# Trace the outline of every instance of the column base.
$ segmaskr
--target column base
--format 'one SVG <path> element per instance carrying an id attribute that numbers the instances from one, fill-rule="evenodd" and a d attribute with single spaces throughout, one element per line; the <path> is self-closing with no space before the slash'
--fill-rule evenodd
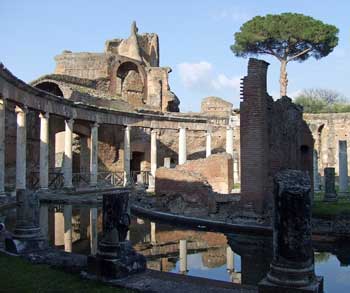
<path id="1" fill-rule="evenodd" d="M 126 242 L 121 242 L 115 247 L 118 251 L 116 257 L 110 256 L 112 254 L 106 252 L 106 256 L 99 250 L 96 256 L 89 255 L 88 259 L 88 273 L 95 275 L 99 278 L 114 279 L 125 277 L 131 274 L 142 272 L 146 269 L 146 259 L 144 256 L 137 253 L 133 250 L 131 245 L 129 241 L 124 241 Z"/>
<path id="2" fill-rule="evenodd" d="M 47 240 L 42 237 L 30 238 L 15 238 L 15 235 L 13 238 L 9 238 L 5 239 L 5 250 L 8 252 L 16 254 L 24 254 L 40 250 L 43 250 L 48 248 L 48 244 Z"/>
<path id="3" fill-rule="evenodd" d="M 323 277 L 321 277 L 317 276 L 314 282 L 306 286 L 300 287 L 295 287 L 278 285 L 271 282 L 266 278 L 259 282 L 258 287 L 258 292 L 261 293 L 278 293 L 282 292 L 295 293 L 323 293 Z"/>

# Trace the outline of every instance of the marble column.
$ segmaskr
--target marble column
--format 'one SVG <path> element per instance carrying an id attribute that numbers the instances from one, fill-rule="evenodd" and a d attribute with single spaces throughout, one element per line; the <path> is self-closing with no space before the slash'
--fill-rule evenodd
<path id="1" fill-rule="evenodd" d="M 185 163 L 187 159 L 187 154 L 186 129 L 185 127 L 181 127 L 179 130 L 179 149 L 178 160 L 178 164 L 180 165 Z"/>
<path id="2" fill-rule="evenodd" d="M 211 130 L 208 130 L 206 134 L 206 157 L 209 157 L 211 154 L 211 150 L 212 136 L 211 138 L 212 133 Z"/>
<path id="3" fill-rule="evenodd" d="M 63 212 L 64 220 L 64 250 L 67 252 L 72 252 L 72 205 L 65 205 L 64 208 Z"/>
<path id="4" fill-rule="evenodd" d="M 124 132 L 124 186 L 127 186 L 131 184 L 131 172 L 130 168 L 131 150 L 130 126 L 126 126 Z"/>
<path id="5" fill-rule="evenodd" d="M 90 247 L 91 255 L 96 255 L 97 251 L 98 243 L 98 233 L 97 224 L 98 212 L 98 208 L 94 207 L 95 208 L 90 208 Z"/>
<path id="6" fill-rule="evenodd" d="M 151 223 L 151 242 L 152 244 L 156 244 L 156 223 L 152 222 Z"/>
<path id="7" fill-rule="evenodd" d="M 240 172 L 239 167 L 240 169 L 239 162 L 239 156 L 237 151 L 233 153 L 233 179 L 234 183 L 240 183 Z"/>
<path id="8" fill-rule="evenodd" d="M 151 175 L 149 179 L 149 184 L 148 191 L 154 191 L 155 187 L 155 177 L 157 166 L 157 137 L 158 131 L 154 129 L 151 132 L 151 152 L 150 156 L 151 170 Z"/>
<path id="9" fill-rule="evenodd" d="M 171 168 L 171 158 L 169 157 L 165 157 L 164 160 L 164 167 L 167 168 Z"/>
<path id="10" fill-rule="evenodd" d="M 324 201 L 328 201 L 326 202 L 333 201 L 337 201 L 337 194 L 335 188 L 335 169 L 333 168 L 328 167 L 324 169 L 324 182 L 325 186 Z"/>
<path id="11" fill-rule="evenodd" d="M 180 269 L 180 273 L 182 274 L 186 274 L 188 270 L 187 269 L 187 240 L 180 240 L 179 247 L 179 251 Z"/>
<path id="12" fill-rule="evenodd" d="M 227 126 L 226 131 L 226 152 L 232 156 L 233 158 L 233 128 L 231 126 Z"/>
<path id="13" fill-rule="evenodd" d="M 41 189 L 48 189 L 49 163 L 49 113 L 42 114 L 41 112 L 39 115 L 40 119 L 40 176 L 39 180 Z"/>
<path id="14" fill-rule="evenodd" d="M 320 183 L 318 171 L 318 154 L 316 150 L 314 150 L 313 157 L 313 176 L 314 188 L 314 192 L 319 192 L 320 190 Z"/>
<path id="15" fill-rule="evenodd" d="M 64 187 L 67 188 L 73 188 L 72 179 L 72 166 L 73 154 L 72 150 L 73 130 L 74 120 L 72 119 L 68 119 L 70 120 L 65 120 L 65 138 L 64 159 Z"/>
<path id="16" fill-rule="evenodd" d="M 93 186 L 97 186 L 98 166 L 98 127 L 99 127 L 98 123 L 94 123 L 92 127 L 91 128 L 91 139 L 90 158 L 90 185 Z"/>
<path id="17" fill-rule="evenodd" d="M 63 211 L 61 210 L 56 209 L 54 213 L 54 245 L 56 246 L 60 246 L 64 245 L 64 218 Z"/>
<path id="18" fill-rule="evenodd" d="M 41 232 L 44 238 L 47 239 L 49 238 L 49 212 L 48 205 L 46 204 L 40 204 L 40 224 Z"/>
<path id="19" fill-rule="evenodd" d="M 227 271 L 231 273 L 232 272 L 234 271 L 234 253 L 230 246 L 227 246 L 227 256 L 226 254 L 227 259 L 226 261 L 227 267 Z"/>
<path id="20" fill-rule="evenodd" d="M 339 193 L 342 195 L 347 195 L 348 193 L 348 167 L 347 148 L 347 141 L 345 140 L 343 141 L 339 141 L 339 189 Z"/>
<path id="21" fill-rule="evenodd" d="M 17 127 L 16 150 L 16 190 L 26 190 L 26 119 L 27 107 L 22 107 L 16 106 L 15 111 L 17 115 Z"/>
<path id="22" fill-rule="evenodd" d="M 1 98 L 0 99 L 0 197 L 6 195 L 5 190 L 5 128 L 5 118 L 6 104 L 5 99 Z"/>
<path id="23" fill-rule="evenodd" d="M 274 195 L 273 226 L 273 259 L 267 276 L 259 284 L 259 292 L 322 292 L 323 284 L 323 279 L 315 276 L 314 259 L 314 253 L 311 238 L 311 181 L 307 172 L 296 170 L 285 170 L 276 174 L 274 178 Z"/>

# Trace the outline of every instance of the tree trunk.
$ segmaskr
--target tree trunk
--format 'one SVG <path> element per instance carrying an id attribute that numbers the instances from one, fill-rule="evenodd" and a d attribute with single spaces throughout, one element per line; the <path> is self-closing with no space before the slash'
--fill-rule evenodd
<path id="1" fill-rule="evenodd" d="M 287 94 L 287 87 L 288 83 L 286 67 L 287 67 L 287 62 L 286 60 L 282 60 L 281 62 L 280 73 L 280 96 L 286 96 Z"/>

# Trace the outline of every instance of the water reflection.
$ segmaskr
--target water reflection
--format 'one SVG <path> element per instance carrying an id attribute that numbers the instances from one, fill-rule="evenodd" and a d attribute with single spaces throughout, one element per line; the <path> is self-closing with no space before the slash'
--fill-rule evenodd
<path id="1" fill-rule="evenodd" d="M 161 271 L 184 274 L 248 285 L 255 285 L 266 276 L 272 258 L 272 241 L 271 237 L 253 236 L 238 234 L 226 234 L 203 231 L 195 231 L 168 225 L 153 222 L 143 219 L 133 217 L 128 238 L 138 252 L 146 256 L 148 268 Z M 47 206 L 43 205 L 40 214 L 42 231 L 48 238 L 51 244 L 60 249 L 72 250 L 73 252 L 87 254 L 96 253 L 98 238 L 102 230 L 102 213 L 101 208 L 84 206 L 72 206 L 70 210 L 63 206 Z M 348 277 L 350 270 L 350 241 L 343 239 L 333 239 L 328 237 L 314 241 L 316 274 L 324 276 L 325 292 L 350 292 L 350 281 Z M 7 228 L 10 232 L 15 226 L 15 209 L 1 212 L 0 217 L 5 223 Z"/>

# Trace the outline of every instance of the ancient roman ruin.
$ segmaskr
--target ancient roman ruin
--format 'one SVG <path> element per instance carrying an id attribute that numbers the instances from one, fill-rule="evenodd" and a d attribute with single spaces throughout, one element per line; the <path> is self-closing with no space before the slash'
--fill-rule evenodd
<path id="1" fill-rule="evenodd" d="M 131 274 L 147 274 L 145 256 L 162 256 L 161 261 L 147 261 L 147 268 L 160 267 L 163 272 L 174 268 L 170 257 L 164 258 L 164 254 L 179 254 L 179 272 L 185 277 L 188 271 L 188 251 L 208 249 L 207 266 L 225 260 L 232 283 L 240 283 L 245 293 L 266 277 L 263 290 L 279 290 L 280 286 L 314 286 L 320 293 L 322 285 L 315 275 L 311 236 L 311 208 L 312 196 L 325 190 L 325 202 L 336 202 L 340 196 L 348 197 L 347 119 L 349 114 L 307 114 L 287 96 L 274 100 L 267 92 L 267 62 L 253 58 L 249 59 L 246 76 L 242 78 L 240 110 L 234 109 L 231 103 L 217 97 L 204 97 L 199 113 L 180 113 L 180 100 L 170 88 L 169 81 L 170 67 L 160 67 L 159 37 L 153 33 L 141 34 L 133 21 L 129 38 L 106 41 L 104 53 L 72 52 L 67 50 L 55 57 L 56 65 L 54 73 L 45 75 L 28 84 L 19 79 L 4 65 L 0 65 L 0 192 L 2 198 L 17 200 L 16 221 L 11 236 L 5 240 L 7 252 L 21 254 L 46 249 L 49 245 L 62 248 L 74 258 L 74 244 L 82 240 L 89 240 L 89 256 L 80 267 L 87 278 L 116 279 Z M 169 235 L 160 228 L 156 220 L 188 225 L 193 228 L 214 231 L 219 228 L 228 233 L 233 229 L 238 234 L 214 236 L 207 232 L 200 232 L 196 243 L 185 234 Z M 130 210 L 137 218 L 137 225 L 145 226 L 142 216 L 150 220 L 149 230 L 143 238 L 148 245 L 130 246 Z M 339 233 L 327 221 L 315 226 L 316 233 Z M 284 246 L 280 238 L 304 241 L 300 247 Z M 241 272 L 235 271 L 234 254 L 241 250 Z M 291 220 L 307 225 L 302 230 L 291 225 Z M 254 271 L 254 277 L 244 276 L 243 271 Z M 294 253 L 298 259 L 288 260 L 288 252 Z M 142 275 L 143 277 L 158 280 L 156 276 Z M 135 238 L 140 238 L 143 232 L 137 231 Z M 289 225 L 290 229 L 282 230 L 281 225 Z M 305 270 L 310 280 L 303 279 Z M 290 277 L 297 283 L 284 281 Z M 263 252 L 256 252 L 259 246 L 263 247 Z M 334 187 L 339 181 L 339 193 Z M 258 254 L 259 263 L 253 263 Z M 272 232 L 275 240 L 271 241 Z"/>

